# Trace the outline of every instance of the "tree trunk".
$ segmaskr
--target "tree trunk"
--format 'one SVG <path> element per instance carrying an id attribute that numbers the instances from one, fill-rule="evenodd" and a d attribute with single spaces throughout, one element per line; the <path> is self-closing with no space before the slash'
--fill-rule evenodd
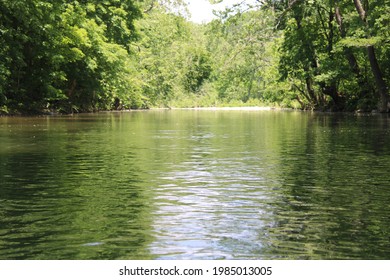
<path id="1" fill-rule="evenodd" d="M 388 89 L 378 62 L 375 52 L 375 46 L 367 46 L 367 52 L 372 72 L 375 79 L 376 85 L 379 93 L 380 99 L 379 103 L 378 108 L 380 112 L 388 112 L 388 101 L 390 100 L 389 95 Z M 355 7 L 363 23 L 367 27 L 366 11 L 364 9 L 362 4 L 360 0 L 354 0 Z M 367 35 L 368 39 L 370 37 L 368 33 Z"/>
<path id="2" fill-rule="evenodd" d="M 319 102 L 316 96 L 315 91 L 313 87 L 313 82 L 312 78 L 308 76 L 308 77 L 305 78 L 306 88 L 308 92 L 308 94 L 310 98 L 310 103 L 314 104 L 314 106 L 317 106 Z M 309 70 L 305 69 L 306 72 L 309 72 L 307 71 Z"/>
<path id="3" fill-rule="evenodd" d="M 319 84 L 321 85 L 323 94 L 331 97 L 333 101 L 334 104 L 333 109 L 337 111 L 341 111 L 345 109 L 345 98 L 341 95 L 339 93 L 335 82 L 333 82 L 329 85 L 327 85 L 324 83 Z"/>
<path id="4" fill-rule="evenodd" d="M 382 112 L 387 112 L 388 110 L 388 106 L 389 96 L 388 89 L 381 70 L 379 66 L 378 61 L 376 57 L 374 46 L 367 46 L 367 51 L 370 63 L 371 68 L 375 79 L 378 90 L 380 96 L 379 111 Z"/>
<path id="5" fill-rule="evenodd" d="M 71 84 L 69 89 L 68 90 L 68 97 L 72 97 L 73 94 L 76 88 L 77 83 L 76 79 L 73 79 L 73 80 Z"/>
<path id="6" fill-rule="evenodd" d="M 313 79 L 311 74 L 310 71 L 309 65 L 303 65 L 303 69 L 306 74 L 305 80 L 307 92 L 308 92 L 308 96 L 310 97 L 310 103 L 314 105 L 314 106 L 318 106 L 319 104 L 318 99 L 317 99 L 313 85 Z M 295 18 L 297 25 L 297 29 L 302 32 L 301 17 L 300 19 L 297 15 Z M 292 5 L 296 3 L 296 1 L 292 1 Z M 313 67 L 315 68 L 317 66 L 316 65 Z M 313 63 L 316 64 L 315 62 Z"/>
<path id="7" fill-rule="evenodd" d="M 366 22 L 366 11 L 364 9 L 362 4 L 360 0 L 354 0 L 354 3 L 358 13 L 360 17 L 363 22 Z"/>

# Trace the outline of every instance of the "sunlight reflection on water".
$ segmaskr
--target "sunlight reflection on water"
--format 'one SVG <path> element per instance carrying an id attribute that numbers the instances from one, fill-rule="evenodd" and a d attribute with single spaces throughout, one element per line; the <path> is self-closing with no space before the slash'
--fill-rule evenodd
<path id="1" fill-rule="evenodd" d="M 0 258 L 5 259 L 364 259 L 389 259 L 390 233 L 390 181 L 388 175 L 390 168 L 390 123 L 388 118 L 381 116 L 364 116 L 300 113 L 296 112 L 192 111 L 152 111 L 148 112 L 113 113 L 41 118 L 0 118 L 0 219 Z"/>

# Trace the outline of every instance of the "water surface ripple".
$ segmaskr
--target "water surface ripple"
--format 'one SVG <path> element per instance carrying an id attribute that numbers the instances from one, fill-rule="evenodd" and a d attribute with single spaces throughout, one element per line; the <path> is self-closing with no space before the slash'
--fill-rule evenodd
<path id="1" fill-rule="evenodd" d="M 151 111 L 143 112 L 104 113 L 58 117 L 20 118 L 0 118 L 0 259 L 390 259 L 390 181 L 388 175 L 390 168 L 390 122 L 387 116 L 302 113 L 298 112 L 214 111 Z"/>

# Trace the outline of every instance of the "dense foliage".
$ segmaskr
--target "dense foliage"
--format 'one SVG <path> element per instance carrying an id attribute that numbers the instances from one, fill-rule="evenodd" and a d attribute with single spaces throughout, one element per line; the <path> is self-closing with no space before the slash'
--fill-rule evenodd
<path id="1" fill-rule="evenodd" d="M 388 110 L 390 74 L 390 0 L 385 0 L 287 0 L 257 1 L 258 5 L 235 7 L 220 13 L 220 18 L 206 24 L 192 24 L 183 15 L 185 8 L 181 0 L 81 0 L 77 1 L 69 0 L 0 0 L 0 113 L 57 111 L 66 113 L 97 110 L 160 107 L 182 107 L 195 106 L 275 104 L 306 109 L 341 110 Z"/>
<path id="2" fill-rule="evenodd" d="M 283 39 L 280 50 L 281 58 L 279 64 L 281 79 L 288 80 L 297 93 L 296 97 L 305 107 L 320 108 L 331 108 L 337 110 L 371 110 L 376 108 L 383 112 L 388 111 L 389 91 L 389 44 L 390 0 L 356 0 L 352 1 L 336 0 L 321 1 L 317 0 L 285 0 L 280 1 L 265 1 L 267 9 L 274 9 L 278 15 L 277 25 L 279 29 L 283 31 Z"/>

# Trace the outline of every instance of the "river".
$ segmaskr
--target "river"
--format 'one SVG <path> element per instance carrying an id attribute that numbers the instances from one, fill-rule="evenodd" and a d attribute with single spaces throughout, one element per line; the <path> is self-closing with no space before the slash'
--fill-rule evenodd
<path id="1" fill-rule="evenodd" d="M 390 120 L 387 116 L 375 115 L 334 114 L 284 111 L 239 111 L 152 110 L 148 111 L 120 112 L 40 117 L 1 117 L 0 123 L 0 259 L 267 259 L 390 259 Z"/>

